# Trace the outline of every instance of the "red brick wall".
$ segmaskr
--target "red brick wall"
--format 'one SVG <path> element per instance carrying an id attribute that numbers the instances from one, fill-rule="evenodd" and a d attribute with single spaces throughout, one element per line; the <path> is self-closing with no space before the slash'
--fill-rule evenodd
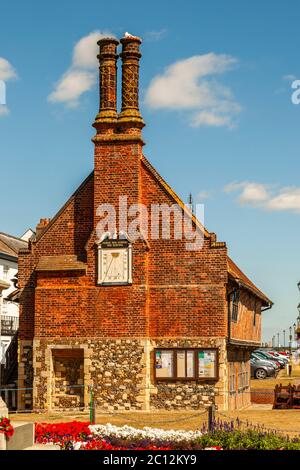
<path id="1" fill-rule="evenodd" d="M 34 306 L 32 301 L 23 302 L 21 318 L 21 336 L 27 336 L 33 324 L 33 312 L 35 308 L 35 337 L 84 336 L 205 336 L 226 336 L 227 316 L 225 285 L 227 280 L 226 261 L 226 247 L 212 248 L 207 238 L 201 251 L 186 251 L 185 241 L 161 240 L 145 242 L 141 240 L 133 245 L 133 286 L 98 287 L 96 283 L 97 261 L 96 235 L 93 231 L 98 219 L 92 216 L 100 202 L 118 205 L 118 196 L 128 195 L 128 204 L 142 202 L 149 207 L 153 203 L 164 203 L 171 204 L 175 202 L 141 163 L 141 143 L 122 142 L 113 144 L 96 143 L 94 184 L 91 176 L 63 209 L 37 242 L 32 247 L 32 254 L 27 263 L 29 267 L 25 269 L 25 256 L 20 268 L 25 296 L 29 297 L 29 282 L 32 270 L 41 255 L 76 254 L 88 264 L 87 275 L 60 272 L 55 274 L 39 273 L 37 282 L 33 273 L 32 281 L 37 283 Z M 30 317 L 30 322 L 25 326 L 25 320 Z M 95 187 L 95 199 L 93 193 Z"/>

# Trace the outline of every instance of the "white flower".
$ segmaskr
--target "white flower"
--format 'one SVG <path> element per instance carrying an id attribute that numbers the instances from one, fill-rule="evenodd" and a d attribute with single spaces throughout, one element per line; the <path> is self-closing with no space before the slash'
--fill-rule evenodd
<path id="1" fill-rule="evenodd" d="M 191 441 L 198 438 L 203 434 L 199 431 L 170 430 L 165 430 L 156 428 L 144 427 L 143 429 L 139 429 L 129 426 L 117 427 L 109 423 L 105 425 L 92 425 L 88 427 L 93 435 L 104 439 L 107 437 L 113 437 L 123 439 L 137 440 L 138 439 L 146 439 L 152 441 L 160 440 L 161 441 L 168 441 L 179 442 L 185 440 Z"/>

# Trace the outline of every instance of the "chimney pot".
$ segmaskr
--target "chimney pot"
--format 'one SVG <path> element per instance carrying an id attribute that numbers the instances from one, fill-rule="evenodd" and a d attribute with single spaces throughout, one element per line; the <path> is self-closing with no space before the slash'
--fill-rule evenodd
<path id="1" fill-rule="evenodd" d="M 52 220 L 49 218 L 41 218 L 39 223 L 37 224 L 36 229 L 36 237 L 40 236 L 39 235 L 49 223 Z"/>

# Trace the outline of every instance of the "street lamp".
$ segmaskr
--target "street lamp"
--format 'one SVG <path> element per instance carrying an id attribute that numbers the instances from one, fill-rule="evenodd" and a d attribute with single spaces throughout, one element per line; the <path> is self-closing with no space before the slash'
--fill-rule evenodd
<path id="1" fill-rule="evenodd" d="M 284 328 L 283 333 L 283 346 L 285 349 L 285 332 L 286 332 Z"/>
<path id="2" fill-rule="evenodd" d="M 290 356 L 291 358 L 292 344 L 292 326 L 290 326 L 289 329 L 289 348 Z"/>
<path id="3" fill-rule="evenodd" d="M 279 339 L 280 334 L 278 332 L 277 334 L 277 345 L 279 349 L 280 340 Z"/>

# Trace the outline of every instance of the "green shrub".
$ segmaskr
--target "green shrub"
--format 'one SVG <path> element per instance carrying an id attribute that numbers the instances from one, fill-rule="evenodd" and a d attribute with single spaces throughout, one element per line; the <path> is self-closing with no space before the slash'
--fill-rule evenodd
<path id="1" fill-rule="evenodd" d="M 287 437 L 270 432 L 266 432 L 248 429 L 244 431 L 240 430 L 226 431 L 217 431 L 205 434 L 198 439 L 197 442 L 202 448 L 215 446 L 219 446 L 226 450 L 274 450 L 278 449 L 291 450 L 300 450 L 300 438 L 291 439 Z"/>

